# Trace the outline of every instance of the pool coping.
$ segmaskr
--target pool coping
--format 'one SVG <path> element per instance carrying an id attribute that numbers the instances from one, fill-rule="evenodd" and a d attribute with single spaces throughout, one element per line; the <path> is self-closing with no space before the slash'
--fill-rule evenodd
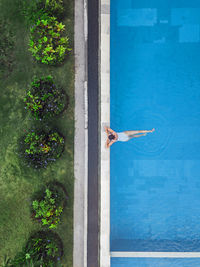
<path id="1" fill-rule="evenodd" d="M 110 253 L 110 254 L 112 258 L 199 258 L 200 256 L 200 252 L 140 252 L 122 251 L 114 251 Z"/>
<path id="2" fill-rule="evenodd" d="M 106 134 L 104 130 L 104 126 L 110 126 L 110 0 L 100 0 L 100 11 L 99 15 L 100 23 L 100 73 L 100 114 L 101 118 L 100 141 L 101 145 L 100 152 L 100 249 L 99 247 L 100 252 L 99 255 L 100 267 L 110 267 L 110 149 L 105 148 Z"/>

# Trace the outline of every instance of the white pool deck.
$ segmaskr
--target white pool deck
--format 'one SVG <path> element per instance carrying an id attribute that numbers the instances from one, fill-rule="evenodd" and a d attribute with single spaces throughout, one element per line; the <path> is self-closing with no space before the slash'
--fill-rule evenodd
<path id="1" fill-rule="evenodd" d="M 200 258 L 200 252 L 133 252 L 128 252 L 124 251 L 112 252 L 110 250 L 110 150 L 105 148 L 106 135 L 104 131 L 104 125 L 110 126 L 110 0 L 100 0 L 100 68 L 100 102 L 101 130 L 100 173 L 100 255 L 100 267 L 110 267 L 110 261 L 111 257 L 116 257 L 123 258 L 121 257 L 146 258 Z"/>
<path id="2" fill-rule="evenodd" d="M 125 251 L 121 252 L 111 252 L 110 255 L 111 257 L 124 258 L 196 258 L 200 257 L 200 253 L 198 252 L 128 252 Z"/>
<path id="3" fill-rule="evenodd" d="M 100 5 L 100 69 L 100 104 L 101 109 L 100 113 L 101 117 L 101 153 L 100 158 L 101 162 L 100 173 L 101 180 L 100 193 L 100 267 L 110 267 L 110 150 L 105 147 L 106 133 L 105 135 L 104 127 L 105 125 L 110 126 L 110 0 L 101 0 Z"/>

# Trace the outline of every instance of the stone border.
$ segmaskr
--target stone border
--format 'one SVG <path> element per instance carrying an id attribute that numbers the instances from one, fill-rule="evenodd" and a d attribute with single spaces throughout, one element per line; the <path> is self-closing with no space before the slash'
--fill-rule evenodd
<path id="1" fill-rule="evenodd" d="M 75 177 L 74 190 L 74 233 L 73 256 L 73 267 L 87 267 L 87 211 L 88 173 L 88 118 L 87 95 L 87 0 L 75 0 L 75 21 L 74 30 L 75 36 L 74 38 L 75 44 L 74 48 L 75 52 L 75 126 L 74 149 L 74 173 Z"/>
<path id="2" fill-rule="evenodd" d="M 110 267 L 110 150 L 105 148 L 106 133 L 105 135 L 104 127 L 105 125 L 110 126 L 110 0 L 100 0 L 100 13 L 99 17 L 100 23 L 100 102 L 101 130 L 101 139 L 100 162 L 100 267 Z"/>
<path id="3" fill-rule="evenodd" d="M 111 257 L 124 258 L 199 258 L 200 256 L 200 252 L 131 252 L 121 251 L 123 252 L 118 251 L 116 252 L 111 252 Z"/>

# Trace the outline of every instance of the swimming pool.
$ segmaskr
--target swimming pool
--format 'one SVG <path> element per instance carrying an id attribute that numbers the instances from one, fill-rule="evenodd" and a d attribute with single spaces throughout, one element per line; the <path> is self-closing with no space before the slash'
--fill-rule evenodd
<path id="1" fill-rule="evenodd" d="M 194 0 L 187 1 L 183 0 L 111 0 L 111 61 L 110 65 L 111 89 L 111 128 L 117 131 L 132 130 L 156 129 L 155 133 L 123 143 L 119 142 L 114 144 L 111 148 L 111 166 L 110 227 L 111 233 L 110 237 L 111 251 L 200 251 L 200 106 L 200 1 Z M 146 266 L 173 266 L 171 265 L 142 265 Z M 130 265 L 111 265 L 115 266 L 128 266 Z M 143 266 L 138 264 L 130 266 Z"/>
<path id="2" fill-rule="evenodd" d="M 139 259 L 125 258 L 123 259 L 119 258 L 115 258 L 111 260 L 111 266 L 114 267 L 158 267 L 199 267 L 200 265 L 200 259 L 165 259 L 151 259 L 149 258 L 145 259 L 143 258 Z"/>

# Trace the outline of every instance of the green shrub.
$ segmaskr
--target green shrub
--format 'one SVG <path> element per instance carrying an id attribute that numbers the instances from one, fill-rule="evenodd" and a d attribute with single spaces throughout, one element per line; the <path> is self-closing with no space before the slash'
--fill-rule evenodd
<path id="1" fill-rule="evenodd" d="M 3 261 L 0 266 L 1 267 L 10 267 L 11 263 L 11 258 L 7 256 L 4 256 Z"/>
<path id="2" fill-rule="evenodd" d="M 63 245 L 61 240 L 59 236 L 56 234 L 50 231 L 40 231 L 31 236 L 22 252 L 18 253 L 13 260 L 9 260 L 8 264 L 2 266 L 9 267 L 57 267 L 62 266 L 60 262 L 61 258 L 63 254 Z"/>
<path id="3" fill-rule="evenodd" d="M 64 0 L 45 0 L 41 1 L 43 6 L 44 6 L 43 8 L 50 16 L 54 16 L 58 18 L 61 18 L 64 12 L 63 1 Z"/>
<path id="4" fill-rule="evenodd" d="M 27 243 L 25 251 L 27 256 L 29 255 L 29 257 L 35 261 L 42 261 L 42 266 L 47 267 L 53 266 L 52 267 L 56 266 L 56 262 L 60 262 L 60 260 L 63 254 L 63 247 L 62 242 L 58 235 L 57 234 L 50 231 L 40 231 L 30 237 Z"/>
<path id="5" fill-rule="evenodd" d="M 28 24 L 32 24 L 34 23 L 45 14 L 45 13 L 41 5 L 41 0 L 19 0 L 20 5 L 21 3 L 20 9 L 22 14 L 25 18 L 25 19 Z"/>
<path id="6" fill-rule="evenodd" d="M 6 73 L 8 71 L 12 71 L 13 65 L 13 61 L 14 61 L 13 57 L 14 39 L 13 32 L 9 29 L 9 25 L 7 20 L 3 19 L 0 19 L 0 75 L 2 75 Z"/>
<path id="7" fill-rule="evenodd" d="M 27 21 L 27 22 L 31 24 L 36 22 L 37 20 L 42 18 L 44 14 L 55 17 L 58 19 L 62 19 L 64 15 L 64 11 L 63 0 L 33 0 L 35 1 L 29 0 L 21 0 L 21 7 L 22 13 L 25 17 Z"/>
<path id="8" fill-rule="evenodd" d="M 27 161 L 29 166 L 31 165 L 37 168 L 41 167 L 45 167 L 49 164 L 48 163 L 56 161 L 62 154 L 64 150 L 64 137 L 62 137 L 58 132 L 50 131 L 52 132 L 48 132 L 40 131 L 42 132 L 32 130 L 32 131 L 27 134 L 23 139 L 21 146 L 24 156 Z"/>
<path id="9" fill-rule="evenodd" d="M 42 266 L 42 261 L 35 260 L 31 259 L 30 255 L 27 253 L 25 252 L 27 251 L 21 251 L 23 252 L 19 252 L 15 257 L 15 258 L 10 261 L 5 267 L 38 267 Z"/>
<path id="10" fill-rule="evenodd" d="M 64 24 L 58 22 L 55 17 L 46 17 L 48 18 L 38 19 L 38 20 L 35 25 L 31 28 L 31 36 L 29 46 L 30 46 L 29 50 L 33 53 L 32 54 L 36 59 L 38 61 L 45 64 L 54 65 L 61 63 L 64 59 L 67 54 L 67 52 L 71 50 L 68 45 L 68 37 L 64 37 L 63 34 L 65 29 L 65 25 L 62 25 Z"/>
<path id="11" fill-rule="evenodd" d="M 41 79 L 36 79 L 31 83 L 31 87 L 29 91 L 28 89 L 27 95 L 24 99 L 24 100 L 26 104 L 26 108 L 30 110 L 32 115 L 38 120 L 39 119 L 47 119 L 55 116 L 60 114 L 64 109 L 67 105 L 68 99 L 64 91 L 59 88 L 57 88 L 53 81 L 53 79 L 50 75 L 46 77 L 42 77 Z"/>
<path id="12" fill-rule="evenodd" d="M 34 218 L 35 218 L 42 223 L 42 225 L 47 227 L 50 229 L 55 229 L 60 221 L 60 217 L 63 211 L 64 205 L 64 204 L 66 197 L 62 188 L 54 185 L 53 187 L 49 188 L 47 188 L 38 195 L 40 196 L 33 200 L 32 205 L 32 210 Z"/>

